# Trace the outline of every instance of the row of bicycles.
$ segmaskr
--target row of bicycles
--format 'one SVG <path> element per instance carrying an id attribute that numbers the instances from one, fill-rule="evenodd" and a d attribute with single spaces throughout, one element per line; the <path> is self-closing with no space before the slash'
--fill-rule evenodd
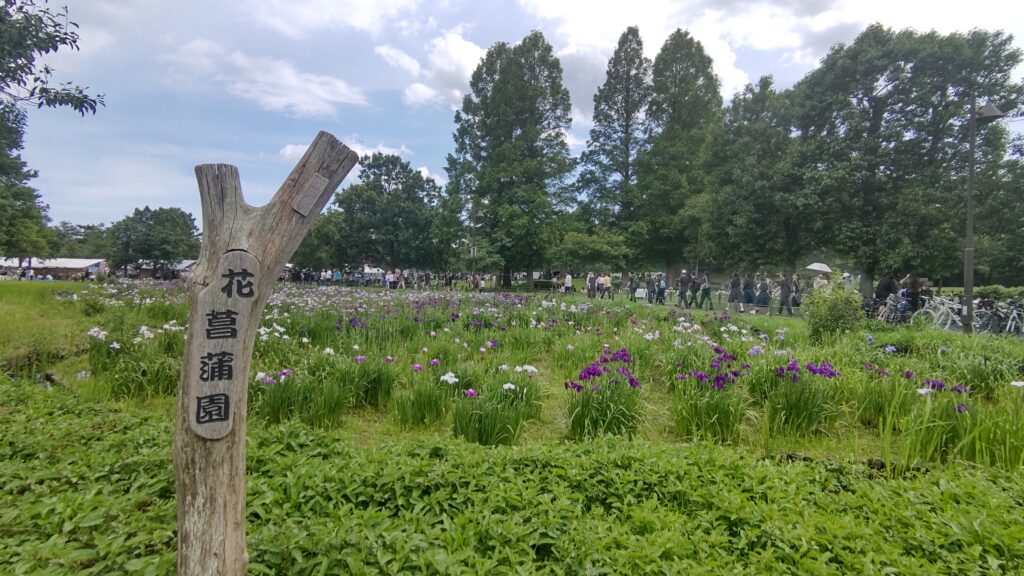
<path id="1" fill-rule="evenodd" d="M 920 327 L 932 327 L 946 330 L 963 331 L 962 306 L 958 300 L 939 296 L 928 298 L 922 297 L 923 306 L 917 311 L 912 311 L 908 299 L 893 295 L 884 301 L 873 301 L 866 308 L 866 314 L 886 323 L 907 323 Z M 976 301 L 972 328 L 975 333 L 1007 333 L 1021 336 L 1024 332 L 1024 305 L 1016 301 L 1002 303 L 989 299 L 981 299 Z"/>

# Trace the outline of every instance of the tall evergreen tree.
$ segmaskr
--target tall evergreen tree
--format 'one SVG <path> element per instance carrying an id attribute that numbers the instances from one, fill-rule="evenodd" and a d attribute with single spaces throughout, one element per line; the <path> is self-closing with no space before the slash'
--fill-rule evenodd
<path id="1" fill-rule="evenodd" d="M 651 61 L 643 55 L 643 44 L 637 26 L 627 28 L 620 37 L 616 48 L 608 63 L 605 81 L 594 96 L 593 126 L 581 160 L 583 169 L 579 180 L 587 197 L 588 213 L 592 219 L 603 223 L 617 221 L 619 212 L 627 221 L 634 207 L 627 202 L 636 183 L 638 157 L 647 147 L 645 124 L 647 107 L 651 97 Z"/>
<path id="2" fill-rule="evenodd" d="M 684 263 L 686 257 L 695 256 L 699 251 L 708 252 L 706 238 L 704 249 L 700 247 L 700 227 L 710 181 L 710 143 L 719 125 L 722 103 L 718 81 L 712 70 L 712 61 L 699 42 L 686 32 L 677 29 L 668 38 L 654 61 L 652 73 L 652 95 L 648 109 L 648 131 L 652 147 L 640 158 L 637 188 L 630 202 L 637 208 L 627 228 L 628 238 L 640 259 L 656 266 L 663 266 L 671 275 Z"/>
<path id="3" fill-rule="evenodd" d="M 543 264 L 550 241 L 545 232 L 559 209 L 567 204 L 564 178 L 573 167 L 565 137 L 570 121 L 570 93 L 563 87 L 561 66 L 550 45 L 539 31 L 534 31 L 513 47 L 500 42 L 490 48 L 472 75 L 469 94 L 464 98 L 461 110 L 456 113 L 455 153 L 448 162 L 450 185 L 468 197 L 468 209 L 479 231 L 504 262 L 503 285 L 510 285 L 511 271 L 533 270 Z"/>

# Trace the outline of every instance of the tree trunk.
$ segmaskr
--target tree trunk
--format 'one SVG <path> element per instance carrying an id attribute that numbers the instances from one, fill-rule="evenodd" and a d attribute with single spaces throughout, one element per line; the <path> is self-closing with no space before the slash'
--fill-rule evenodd
<path id="1" fill-rule="evenodd" d="M 507 263 L 503 265 L 501 277 L 501 287 L 507 290 L 511 289 L 511 266 Z"/>
<path id="2" fill-rule="evenodd" d="M 180 382 L 173 454 L 177 494 L 178 548 L 178 575 L 245 575 L 248 562 L 245 541 L 245 440 L 247 391 L 252 350 L 261 314 L 286 260 L 291 256 L 338 185 L 358 160 L 358 156 L 329 134 L 320 132 L 269 204 L 255 209 L 243 200 L 237 168 L 223 164 L 197 166 L 196 171 L 203 211 L 203 242 L 200 256 L 189 279 L 189 322 Z"/>

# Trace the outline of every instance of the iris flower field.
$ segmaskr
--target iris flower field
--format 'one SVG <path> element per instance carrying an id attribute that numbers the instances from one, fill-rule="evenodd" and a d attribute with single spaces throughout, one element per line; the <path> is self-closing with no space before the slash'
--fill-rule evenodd
<path id="1" fill-rule="evenodd" d="M 1012 574 L 1024 571 L 1024 340 L 1010 336 L 973 336 L 860 322 L 837 331 L 811 330 L 807 319 L 705 311 L 544 293 L 516 294 L 368 290 L 280 285 L 266 309 L 256 344 L 248 393 L 248 542 L 252 574 L 885 574 Z M 174 570 L 175 508 L 171 448 L 175 404 L 187 315 L 184 291 L 171 285 L 128 283 L 95 285 L 7 282 L 0 284 L 0 314 L 7 318 L 0 341 L 7 378 L 0 380 L 0 574 L 167 574 Z"/>

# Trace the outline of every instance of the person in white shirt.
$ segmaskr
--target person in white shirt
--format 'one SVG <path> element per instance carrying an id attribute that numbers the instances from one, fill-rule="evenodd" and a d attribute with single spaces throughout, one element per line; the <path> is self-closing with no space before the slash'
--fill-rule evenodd
<path id="1" fill-rule="evenodd" d="M 564 279 L 563 291 L 568 294 L 572 293 L 573 289 L 572 285 L 573 279 L 571 273 L 566 272 Z"/>

